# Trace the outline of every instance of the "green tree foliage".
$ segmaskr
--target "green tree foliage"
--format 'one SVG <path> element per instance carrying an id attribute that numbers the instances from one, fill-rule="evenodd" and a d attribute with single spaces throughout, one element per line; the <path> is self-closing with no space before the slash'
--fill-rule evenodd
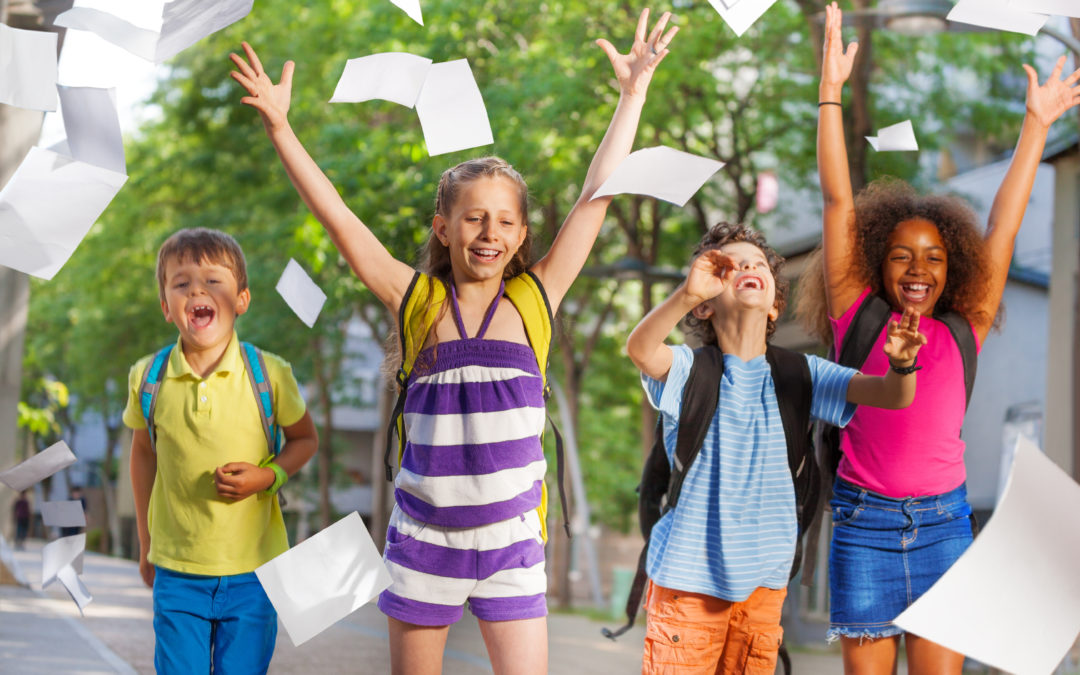
<path id="1" fill-rule="evenodd" d="M 237 325 L 241 336 L 291 360 L 301 381 L 313 383 L 322 409 L 343 399 L 344 321 L 359 316 L 380 336 L 388 335 L 392 322 L 376 299 L 358 282 L 292 189 L 253 110 L 242 105 L 227 56 L 244 38 L 257 49 L 268 71 L 276 76 L 287 58 L 297 62 L 290 119 L 299 136 L 353 209 L 397 257 L 412 262 L 428 235 L 437 181 L 442 170 L 468 157 L 490 152 L 508 158 L 529 181 L 532 197 L 530 220 L 544 252 L 573 201 L 618 97 L 607 59 L 592 40 L 604 36 L 624 50 L 632 38 L 637 8 L 614 0 L 487 2 L 425 1 L 423 28 L 385 0 L 331 0 L 315 3 L 260 0 L 250 17 L 182 52 L 164 71 L 151 104 L 159 113 L 126 143 L 131 179 L 62 271 L 49 283 L 34 283 L 26 369 L 39 376 L 47 372 L 69 384 L 81 408 L 98 409 L 116 432 L 127 391 L 128 369 L 139 357 L 176 338 L 162 318 L 154 273 L 156 249 L 169 234 L 183 227 L 208 226 L 236 235 L 247 255 L 253 303 Z M 691 247 L 706 226 L 719 219 L 752 221 L 765 228 L 783 225 L 754 213 L 756 177 L 764 169 L 776 170 L 789 189 L 813 190 L 817 84 L 818 0 L 781 0 L 743 38 L 736 38 L 706 2 L 675 2 L 675 22 L 683 28 L 651 87 L 636 147 L 664 144 L 724 161 L 728 165 L 684 209 L 629 195 L 616 198 L 590 263 L 598 270 L 628 257 L 648 266 L 683 267 Z M 642 445 L 641 385 L 622 349 L 627 331 L 668 287 L 602 273 L 581 278 L 565 302 L 552 372 L 568 389 L 591 500 L 603 523 L 629 528 Z M 922 39 L 875 34 L 870 115 L 880 126 L 913 117 L 924 149 L 943 147 L 974 130 L 998 149 L 1012 144 L 1020 116 L 1023 86 L 1010 84 L 1026 42 L 999 34 Z M 495 145 L 433 158 L 427 155 L 415 111 L 386 102 L 327 104 L 347 59 L 384 51 L 406 51 L 443 61 L 467 57 L 486 100 Z M 302 325 L 272 288 L 290 256 L 297 259 L 329 297 L 314 330 Z M 921 182 L 935 167 L 921 166 L 915 153 L 869 155 L 869 174 L 890 173 Z M 959 78 L 973 79 L 972 96 L 951 95 Z M 329 475 L 332 457 L 325 444 L 320 460 Z"/>

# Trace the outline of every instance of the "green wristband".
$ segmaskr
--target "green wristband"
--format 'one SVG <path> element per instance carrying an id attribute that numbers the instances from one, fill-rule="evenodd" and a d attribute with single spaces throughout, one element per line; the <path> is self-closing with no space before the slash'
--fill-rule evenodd
<path id="1" fill-rule="evenodd" d="M 272 485 L 265 492 L 270 495 L 276 494 L 281 487 L 290 479 L 285 470 L 274 462 L 275 457 L 270 457 L 260 463 L 261 467 L 271 469 L 275 475 L 275 479 Z"/>

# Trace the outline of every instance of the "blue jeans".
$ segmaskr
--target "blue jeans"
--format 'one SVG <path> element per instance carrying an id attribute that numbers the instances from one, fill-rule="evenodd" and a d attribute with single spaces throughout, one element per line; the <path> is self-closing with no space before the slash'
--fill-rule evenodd
<path id="1" fill-rule="evenodd" d="M 835 484 L 832 505 L 833 532 L 829 558 L 830 618 L 829 641 L 842 637 L 874 638 L 898 635 L 904 632 L 891 622 L 927 590 L 962 554 L 972 542 L 971 509 L 966 499 L 965 485 L 943 494 L 905 499 L 893 499 L 861 488 L 838 478 Z"/>
<path id="2" fill-rule="evenodd" d="M 156 566 L 153 592 L 155 643 L 155 669 L 159 675 L 210 673 L 224 675 L 266 673 L 274 650 L 277 630 L 277 615 L 254 572 L 219 577 L 184 574 Z"/>

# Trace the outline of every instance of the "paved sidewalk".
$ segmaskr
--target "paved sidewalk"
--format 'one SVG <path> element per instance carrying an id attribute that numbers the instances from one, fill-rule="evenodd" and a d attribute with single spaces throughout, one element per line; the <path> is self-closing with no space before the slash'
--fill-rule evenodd
<path id="1" fill-rule="evenodd" d="M 82 578 L 94 598 L 82 617 L 59 583 L 40 591 L 40 542 L 30 542 L 28 550 L 15 553 L 17 561 L 32 587 L 0 586 L 0 668 L 5 675 L 39 675 L 76 672 L 84 675 L 153 673 L 152 603 L 150 590 L 142 584 L 135 562 L 86 553 Z M 281 629 L 270 673 L 389 673 L 389 663 L 385 617 L 369 604 L 297 649 Z M 549 618 L 550 672 L 556 675 L 603 675 L 639 673 L 644 630 L 641 624 L 614 643 L 599 635 L 603 624 L 580 616 L 554 613 Z M 469 675 L 491 673 L 476 620 L 466 611 L 466 618 L 451 629 L 443 670 L 449 675 Z M 794 675 L 834 675 L 842 671 L 838 654 L 797 652 L 793 655 Z"/>

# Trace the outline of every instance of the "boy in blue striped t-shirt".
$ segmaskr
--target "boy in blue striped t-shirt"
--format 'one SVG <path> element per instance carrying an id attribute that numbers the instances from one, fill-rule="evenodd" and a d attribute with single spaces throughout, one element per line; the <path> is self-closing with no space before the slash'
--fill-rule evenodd
<path id="1" fill-rule="evenodd" d="M 780 617 L 796 545 L 797 528 L 795 494 L 788 462 L 787 445 L 770 368 L 765 356 L 767 341 L 786 302 L 787 282 L 778 276 L 783 259 L 767 245 L 761 234 L 745 226 L 722 223 L 711 228 L 694 251 L 687 280 L 638 324 L 628 339 L 627 352 L 640 371 L 649 400 L 662 416 L 665 446 L 670 460 L 675 449 L 683 391 L 694 357 L 686 345 L 670 347 L 663 342 L 681 319 L 702 343 L 717 345 L 723 354 L 724 374 L 719 384 L 719 402 L 702 447 L 684 479 L 677 507 L 668 511 L 652 528 L 647 563 L 650 584 L 647 598 L 648 620 L 642 673 L 676 672 L 773 673 L 782 634 Z M 811 355 L 806 356 L 812 382 L 811 417 L 839 426 L 848 423 L 858 403 L 886 408 L 904 408 L 914 399 L 916 382 L 910 367 L 925 339 L 918 331 L 918 313 L 909 310 L 900 321 L 890 325 L 885 351 L 894 367 L 885 377 L 871 377 Z"/>

